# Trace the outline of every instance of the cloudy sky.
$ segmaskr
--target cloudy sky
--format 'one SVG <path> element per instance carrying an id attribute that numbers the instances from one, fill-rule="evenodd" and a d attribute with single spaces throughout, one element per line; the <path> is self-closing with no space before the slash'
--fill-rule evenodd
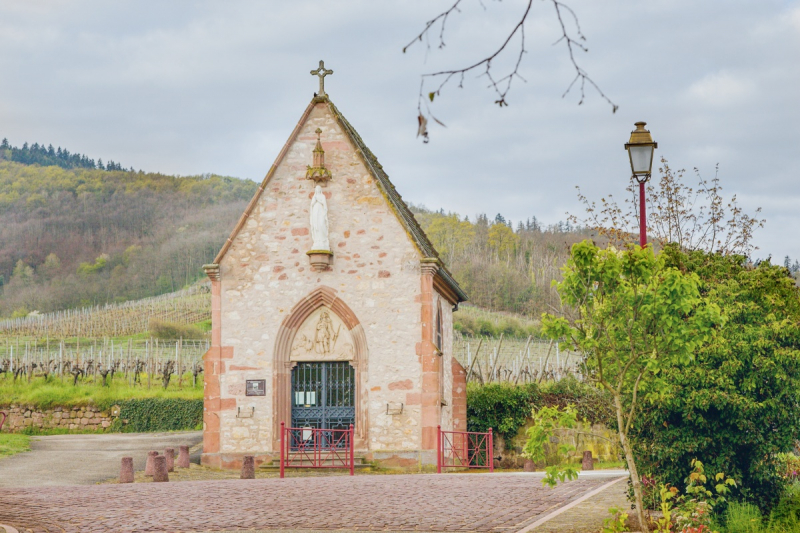
<path id="1" fill-rule="evenodd" d="M 208 172 L 261 180 L 318 86 L 309 72 L 322 58 L 336 73 L 325 82 L 328 93 L 374 151 L 404 197 L 411 202 L 468 215 L 501 213 L 514 222 L 532 216 L 550 224 L 580 211 L 575 185 L 595 200 L 609 193 L 622 198 L 630 171 L 623 147 L 636 120 L 646 120 L 663 156 L 676 168 L 698 168 L 704 177 L 712 178 L 716 163 L 726 195 L 736 194 L 748 213 L 761 206 L 767 225 L 756 234 L 757 256 L 800 259 L 800 204 L 798 130 L 800 119 L 800 0 L 649 0 L 565 0 L 578 16 L 589 50 L 576 58 L 619 109 L 617 113 L 591 89 L 581 106 L 576 91 L 562 97 L 574 74 L 563 44 L 552 45 L 560 35 L 551 2 L 535 0 L 526 30 L 528 51 L 519 70 L 527 81 L 515 83 L 508 97 L 509 107 L 499 109 L 485 79 L 468 75 L 462 89 L 451 83 L 431 108 L 448 127 L 432 126 L 429 145 L 415 138 L 420 73 L 470 64 L 494 50 L 522 14 L 525 0 L 463 0 L 463 10 L 448 21 L 445 49 L 420 43 L 401 53 L 429 19 L 452 2 L 423 0 L 242 1 L 4 0 L 0 5 L 0 135 L 15 145 L 38 141 L 141 169 L 183 175 Z M 512 59 L 498 58 L 497 73 Z"/>

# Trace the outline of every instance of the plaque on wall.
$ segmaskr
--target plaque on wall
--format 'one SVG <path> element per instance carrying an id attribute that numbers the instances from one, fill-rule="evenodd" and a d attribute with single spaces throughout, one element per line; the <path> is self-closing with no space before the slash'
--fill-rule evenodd
<path id="1" fill-rule="evenodd" d="M 266 380 L 262 379 L 260 380 L 246 380 L 246 396 L 266 396 Z"/>

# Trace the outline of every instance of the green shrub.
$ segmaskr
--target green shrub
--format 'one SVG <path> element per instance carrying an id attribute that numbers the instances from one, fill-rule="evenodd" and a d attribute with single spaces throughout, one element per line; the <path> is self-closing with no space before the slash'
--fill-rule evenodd
<path id="1" fill-rule="evenodd" d="M 608 393 L 593 386 L 580 381 L 573 376 L 569 375 L 557 381 L 544 384 L 541 388 L 544 403 L 549 406 L 556 406 L 562 409 L 571 404 L 576 411 L 579 420 L 584 420 L 592 424 L 604 424 L 610 428 L 616 428 L 615 414 L 611 399 Z"/>
<path id="2" fill-rule="evenodd" d="M 751 502 L 767 514 L 777 504 L 785 485 L 777 455 L 791 450 L 800 432 L 800 419 L 797 415 L 800 404 L 800 291 L 785 269 L 763 261 L 756 267 L 747 264 L 746 258 L 694 252 L 686 253 L 668 245 L 663 252 L 671 266 L 699 275 L 702 295 L 721 309 L 727 321 L 717 328 L 717 338 L 696 352 L 692 366 L 666 368 L 658 376 L 671 386 L 663 395 L 644 393 L 641 414 L 637 417 L 631 435 L 640 472 L 653 472 L 661 481 L 682 488 L 688 473 L 686 465 L 694 457 L 707 458 L 707 470 L 713 473 L 723 471 L 739 481 L 741 492 L 736 498 Z"/>
<path id="3" fill-rule="evenodd" d="M 167 398 L 146 398 L 141 399 L 126 400 L 119 403 L 120 409 L 120 415 L 112 426 L 111 431 L 136 432 L 174 431 L 195 429 L 202 423 L 203 411 L 203 399 L 190 400 Z M 127 424 L 123 425 L 122 420 L 127 420 Z"/>
<path id="4" fill-rule="evenodd" d="M 484 385 L 469 383 L 467 389 L 467 423 L 469 431 L 487 431 L 490 427 L 506 440 L 514 437 L 532 414 L 533 410 L 545 407 L 557 407 L 562 409 L 571 404 L 576 411 L 579 419 L 595 424 L 605 424 L 613 428 L 613 411 L 607 394 L 590 385 L 581 382 L 570 376 L 557 382 L 545 384 L 541 386 L 535 383 L 516 385 L 505 383 L 492 383 Z"/>
<path id="5" fill-rule="evenodd" d="M 800 524 L 800 484 L 794 483 L 788 487 L 771 513 L 771 522 L 775 523 L 784 524 L 796 525 Z"/>
<path id="6" fill-rule="evenodd" d="M 538 386 L 534 383 L 517 386 L 504 383 L 500 384 L 494 383 L 481 386 L 474 383 L 469 383 L 467 389 L 467 425 L 469 431 L 485 432 L 490 428 L 507 440 L 513 438 L 531 415 L 533 407 L 541 404 L 541 394 Z"/>
<path id="7" fill-rule="evenodd" d="M 727 533 L 760 533 L 764 531 L 762 515 L 758 507 L 752 504 L 744 502 L 732 502 L 728 506 L 724 516 L 724 531 Z"/>
<path id="8" fill-rule="evenodd" d="M 775 456 L 778 464 L 778 472 L 781 477 L 789 483 L 793 483 L 800 480 L 800 457 L 791 452 L 786 453 L 780 453 Z"/>

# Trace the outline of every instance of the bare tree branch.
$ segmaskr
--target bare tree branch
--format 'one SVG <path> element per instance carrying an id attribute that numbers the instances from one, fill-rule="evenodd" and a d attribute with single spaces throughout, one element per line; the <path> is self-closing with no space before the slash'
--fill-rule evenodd
<path id="1" fill-rule="evenodd" d="M 522 59 L 527 52 L 525 36 L 525 24 L 530 15 L 533 0 L 527 0 L 525 10 L 506 38 L 495 51 L 482 59 L 462 68 L 445 70 L 422 74 L 418 102 L 418 135 L 423 137 L 424 142 L 428 142 L 427 122 L 429 118 L 444 126 L 431 112 L 429 103 L 433 101 L 453 78 L 458 79 L 458 87 L 463 87 L 465 75 L 473 71 L 480 71 L 479 77 L 484 76 L 489 80 L 489 86 L 496 94 L 497 98 L 494 103 L 501 107 L 508 106 L 507 96 L 516 77 L 525 82 L 519 71 Z M 585 101 L 587 84 L 593 89 L 612 106 L 612 112 L 616 112 L 619 106 L 610 100 L 584 69 L 579 66 L 575 56 L 575 50 L 589 52 L 582 42 L 587 40 L 581 31 L 577 15 L 570 7 L 559 0 L 547 0 L 553 4 L 562 36 L 553 44 L 565 43 L 569 58 L 575 72 L 575 76 L 561 97 L 564 98 L 576 85 L 580 92 L 579 106 Z M 449 8 L 428 21 L 421 32 L 402 49 L 404 53 L 417 42 L 426 42 L 426 51 L 430 51 L 429 35 L 439 24 L 438 41 L 438 49 L 445 48 L 444 33 L 448 19 L 453 13 L 460 12 L 459 6 L 463 0 L 456 0 Z M 492 74 L 493 63 L 506 49 L 518 34 L 519 47 L 513 69 L 499 77 Z M 428 79 L 432 80 L 436 79 L 440 80 L 435 89 L 425 94 L 425 83 Z M 565 14 L 569 15 L 575 27 L 575 37 L 571 36 L 564 19 Z"/>

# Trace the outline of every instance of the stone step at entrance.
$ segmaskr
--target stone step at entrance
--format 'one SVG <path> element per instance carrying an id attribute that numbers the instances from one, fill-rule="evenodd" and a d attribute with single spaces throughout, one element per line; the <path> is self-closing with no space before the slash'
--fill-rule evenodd
<path id="1" fill-rule="evenodd" d="M 280 468 L 280 459 L 276 459 L 268 463 L 261 464 L 258 468 L 262 470 L 276 470 Z M 362 455 L 361 457 L 356 455 L 354 458 L 354 468 L 358 469 L 361 468 L 367 468 L 371 466 L 366 460 Z M 294 464 L 299 464 L 303 466 L 287 466 L 284 468 L 302 468 L 311 466 L 312 462 L 304 460 L 300 461 L 294 460 Z M 323 462 L 324 465 L 328 466 L 333 464 L 333 461 L 328 460 Z M 347 468 L 345 465 L 341 468 Z M 338 460 L 336 464 L 339 464 Z"/>

